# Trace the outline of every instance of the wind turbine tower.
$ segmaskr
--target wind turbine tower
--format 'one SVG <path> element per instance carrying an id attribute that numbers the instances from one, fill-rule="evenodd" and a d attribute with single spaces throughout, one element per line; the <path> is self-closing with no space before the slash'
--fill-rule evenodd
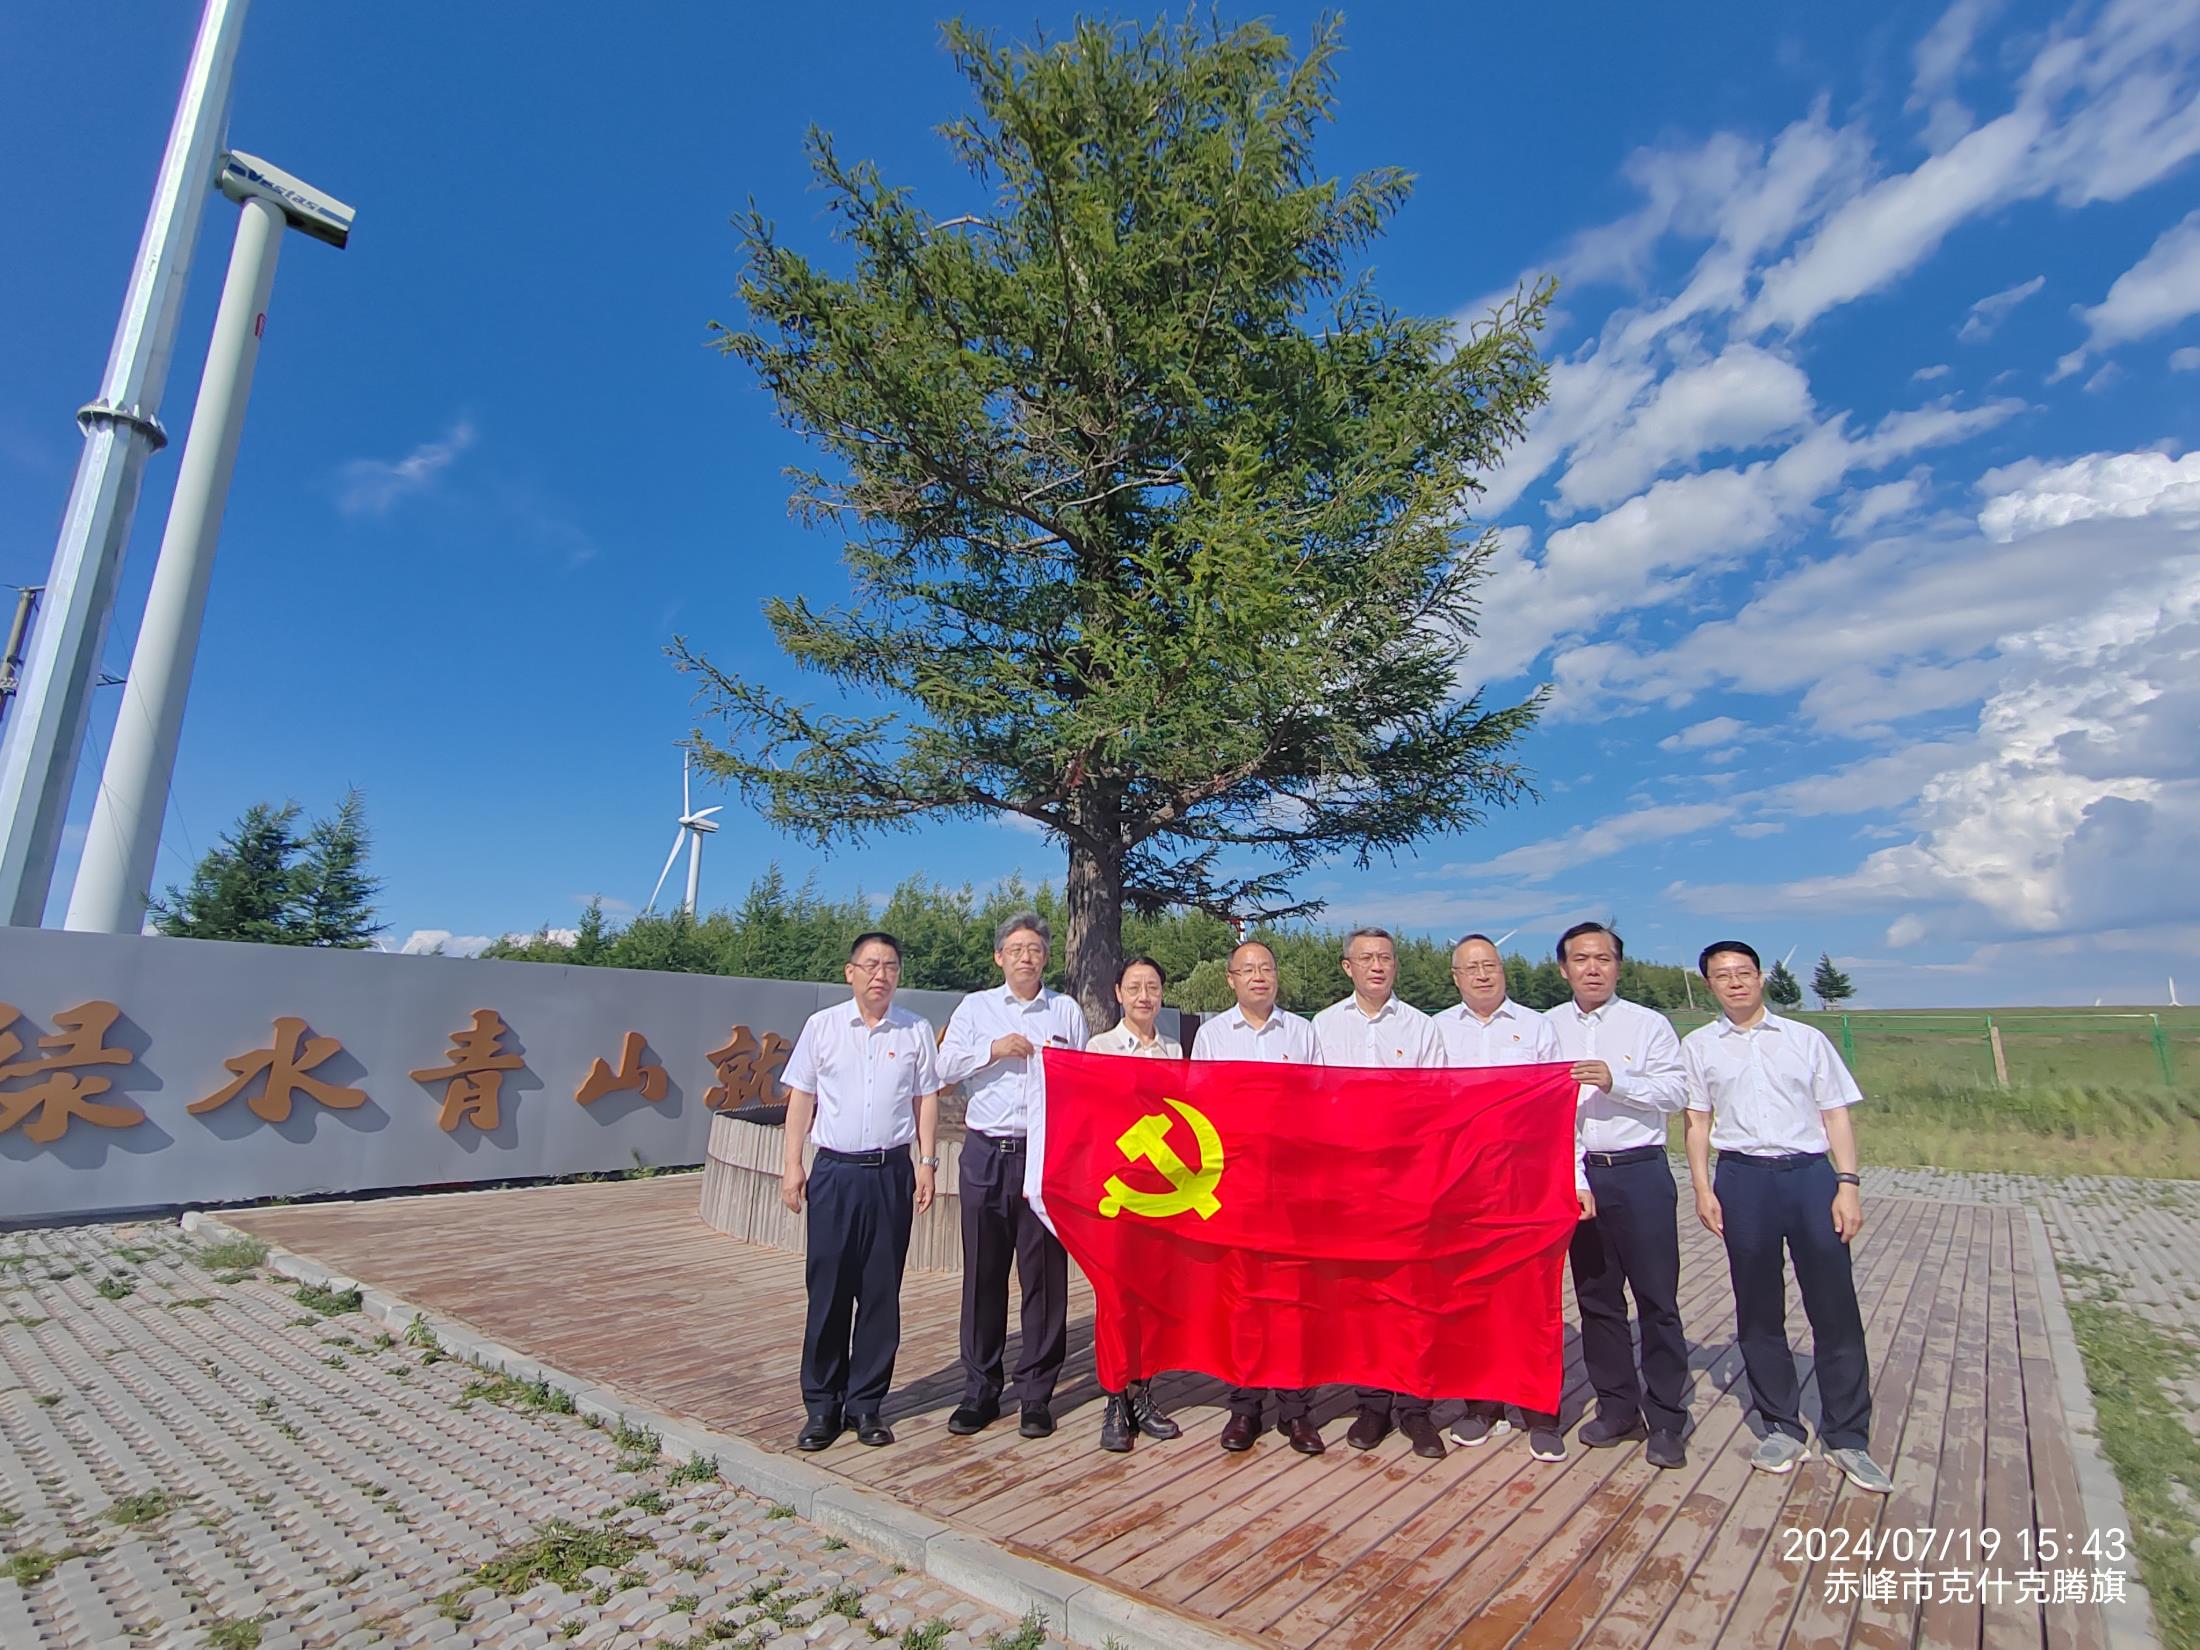
<path id="1" fill-rule="evenodd" d="M 699 889 L 700 861 L 703 838 L 720 828 L 712 816 L 722 811 L 723 804 L 697 811 L 692 808 L 691 783 L 692 757 L 683 755 L 683 806 L 673 845 L 644 911 L 652 911 L 684 844 L 690 853 L 683 909 L 691 919 L 696 915 Z"/>

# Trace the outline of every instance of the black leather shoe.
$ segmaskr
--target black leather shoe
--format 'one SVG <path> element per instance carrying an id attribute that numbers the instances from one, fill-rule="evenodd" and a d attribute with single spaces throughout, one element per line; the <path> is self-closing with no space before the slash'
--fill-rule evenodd
<path id="1" fill-rule="evenodd" d="M 996 1400 L 988 1399 L 981 1401 L 965 1401 L 952 1412 L 947 1424 L 951 1433 L 960 1436 L 972 1435 L 981 1431 L 999 1416 L 999 1407 Z"/>
<path id="2" fill-rule="evenodd" d="M 1100 1435 L 1100 1445 L 1103 1451 L 1114 1453 L 1128 1453 L 1132 1447 L 1135 1428 L 1129 1402 L 1124 1395 L 1111 1393 L 1107 1397 Z"/>
<path id="3" fill-rule="evenodd" d="M 1668 1430 L 1660 1430 L 1651 1434 L 1645 1447 L 1645 1457 L 1653 1467 L 1671 1470 L 1684 1467 L 1686 1463 L 1686 1451 L 1679 1434 Z"/>
<path id="4" fill-rule="evenodd" d="M 1035 1439 L 1050 1436 L 1055 1430 L 1056 1424 L 1049 1405 L 1042 1402 L 1024 1402 L 1021 1407 L 1019 1432 L 1022 1437 Z"/>
<path id="5" fill-rule="evenodd" d="M 1161 1441 L 1173 1440 L 1181 1435 L 1181 1426 L 1157 1407 L 1151 1393 L 1150 1383 L 1140 1382 L 1129 1386 L 1125 1394 L 1131 1418 L 1137 1430 L 1150 1438 Z"/>
<path id="6" fill-rule="evenodd" d="M 796 1449 L 807 1452 L 823 1451 L 832 1444 L 844 1429 L 843 1417 L 838 1410 L 810 1412 L 796 1440 Z"/>
<path id="7" fill-rule="evenodd" d="M 1347 1443 L 1356 1449 L 1364 1451 L 1377 1447 L 1392 1429 L 1388 1414 L 1364 1406 L 1357 1413 L 1346 1436 Z"/>
<path id="8" fill-rule="evenodd" d="M 894 1443 L 894 1434 L 878 1412 L 865 1413 L 851 1417 L 851 1424 L 859 1443 L 876 1448 Z"/>
<path id="9" fill-rule="evenodd" d="M 1251 1449 L 1262 1431 L 1262 1424 L 1257 1416 L 1238 1413 L 1231 1415 L 1220 1436 L 1221 1448 L 1233 1452 L 1243 1452 Z"/>
<path id="10" fill-rule="evenodd" d="M 1431 1459 L 1444 1459 L 1447 1452 L 1445 1446 L 1431 1417 L 1425 1413 L 1410 1413 L 1398 1419 L 1397 1428 L 1409 1441 L 1416 1456 Z"/>
<path id="11" fill-rule="evenodd" d="M 1285 1424 L 1283 1428 L 1291 1448 L 1299 1453 L 1312 1456 L 1324 1453 L 1325 1446 L 1318 1427 L 1310 1417 L 1301 1417 Z"/>
<path id="12" fill-rule="evenodd" d="M 1642 1440 L 1647 1437 L 1647 1429 L 1639 1416 L 1627 1421 L 1618 1421 L 1600 1416 L 1581 1426 L 1576 1435 L 1579 1442 L 1588 1447 L 1605 1448 Z"/>

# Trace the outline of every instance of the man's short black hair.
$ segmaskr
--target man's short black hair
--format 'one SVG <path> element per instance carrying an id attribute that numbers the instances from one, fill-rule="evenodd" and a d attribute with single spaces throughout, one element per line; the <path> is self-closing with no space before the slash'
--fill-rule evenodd
<path id="1" fill-rule="evenodd" d="M 1454 953 L 1468 943 L 1478 942 L 1489 944 L 1496 950 L 1495 942 L 1486 935 L 1478 932 L 1474 932 L 1465 935 L 1456 941 L 1452 949 Z"/>
<path id="2" fill-rule="evenodd" d="M 1624 961 L 1624 944 L 1619 935 L 1605 923 L 1596 921 L 1585 921 L 1568 928 L 1559 938 L 1555 952 L 1556 960 L 1563 964 L 1567 959 L 1567 946 L 1576 938 L 1594 934 L 1603 934 L 1611 939 L 1616 959 Z"/>
<path id="3" fill-rule="evenodd" d="M 1721 953 L 1733 953 L 1746 956 L 1754 968 L 1762 972 L 1761 956 L 1747 943 L 1739 940 L 1718 940 L 1704 948 L 1699 957 L 1699 973 L 1708 978 L 1708 964 L 1714 956 Z"/>
<path id="4" fill-rule="evenodd" d="M 851 963 L 865 946 L 874 942 L 883 944 L 892 950 L 897 961 L 901 959 L 901 948 L 897 940 L 890 933 L 874 930 L 859 934 L 852 943 L 848 955 Z"/>

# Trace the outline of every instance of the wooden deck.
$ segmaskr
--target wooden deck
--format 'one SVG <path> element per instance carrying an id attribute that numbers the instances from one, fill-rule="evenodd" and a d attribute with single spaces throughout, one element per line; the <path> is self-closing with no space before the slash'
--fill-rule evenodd
<path id="1" fill-rule="evenodd" d="M 2092 1604 L 2016 1602 L 2021 1531 L 2086 1528 L 2022 1211 L 1926 1201 L 1880 1201 L 1856 1257 L 1873 1358 L 1876 1453 L 1894 1463 L 1895 1496 L 1863 1496 L 1817 1459 L 1784 1480 L 1752 1473 L 1724 1256 L 1690 1217 L 1683 1197 L 1683 1315 L 1693 1348 L 1692 1428 L 1686 1469 L 1659 1473 L 1636 1450 L 1574 1450 L 1563 1465 L 1533 1463 L 1519 1437 L 1428 1463 L 1394 1437 L 1367 1456 L 1343 1446 L 1343 1393 L 1324 1406 L 1330 1452 L 1301 1459 L 1272 1434 L 1242 1457 L 1215 1448 L 1223 1416 L 1215 1382 L 1183 1376 L 1156 1383 L 1186 1437 L 1114 1457 L 1099 1452 L 1088 1291 L 1079 1280 L 1056 1437 L 1033 1443 L 1001 1422 L 974 1439 L 952 1438 L 942 1424 L 958 1395 L 956 1277 L 911 1273 L 904 1296 L 905 1343 L 888 1412 L 901 1441 L 880 1451 L 844 1442 L 807 1460 L 951 1523 L 1262 1644 L 1342 1650 L 1602 1646 L 2094 1647 L 2107 1641 Z M 473 1327 L 552 1365 L 716 1429 L 784 1450 L 802 1418 L 796 1379 L 803 1299 L 799 1257 L 738 1244 L 696 1218 L 697 1179 L 677 1178 L 256 1210 L 226 1220 Z M 1850 1565 L 1858 1586 L 1828 1585 L 1834 1566 L 1787 1560 L 1802 1531 L 1998 1531 L 1999 1557 L 1984 1563 L 1960 1533 L 1948 1558 Z M 2008 1578 L 1997 1602 L 1920 1600 L 1909 1574 L 1960 1569 Z M 1888 1568 L 1911 1598 L 1859 1598 L 1865 1568 Z M 1587 1395 L 1571 1336 L 1565 1424 L 1577 1421 Z"/>

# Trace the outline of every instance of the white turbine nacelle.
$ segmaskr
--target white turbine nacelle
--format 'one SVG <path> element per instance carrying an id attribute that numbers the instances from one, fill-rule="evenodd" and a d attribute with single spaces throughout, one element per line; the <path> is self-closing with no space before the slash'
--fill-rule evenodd
<path id="1" fill-rule="evenodd" d="M 239 203 L 256 198 L 269 202 L 284 214 L 290 227 L 342 249 L 347 244 L 355 215 L 352 207 L 325 196 L 301 180 L 266 161 L 243 152 L 230 151 L 221 156 L 219 186 L 224 195 Z"/>

